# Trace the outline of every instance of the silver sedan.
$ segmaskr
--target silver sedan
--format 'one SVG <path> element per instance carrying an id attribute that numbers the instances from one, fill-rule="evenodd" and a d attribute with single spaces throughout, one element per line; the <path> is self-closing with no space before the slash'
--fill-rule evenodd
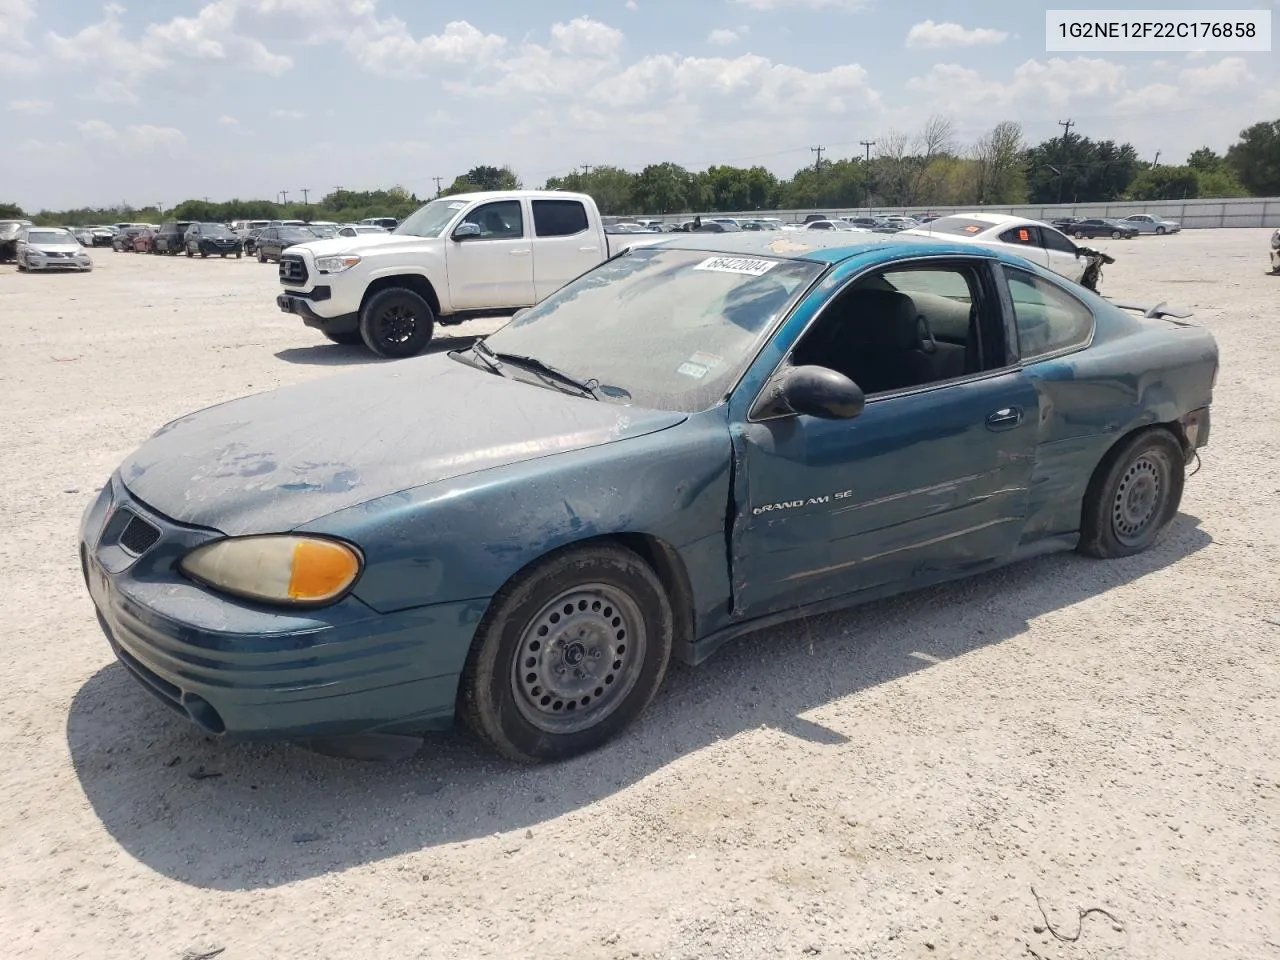
<path id="1" fill-rule="evenodd" d="M 1124 218 L 1122 222 L 1129 224 L 1141 233 L 1161 235 L 1176 233 L 1181 230 L 1180 222 L 1168 220 L 1149 214 L 1137 214 Z"/>
<path id="2" fill-rule="evenodd" d="M 92 260 L 84 248 L 68 230 L 62 228 L 30 226 L 24 228 L 19 232 L 16 242 L 16 260 L 19 271 L 53 270 L 67 270 L 88 271 L 92 269 Z"/>

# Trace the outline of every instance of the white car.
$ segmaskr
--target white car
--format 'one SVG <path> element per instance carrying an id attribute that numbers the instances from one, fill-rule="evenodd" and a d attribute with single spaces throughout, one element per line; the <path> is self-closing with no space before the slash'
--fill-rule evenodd
<path id="1" fill-rule="evenodd" d="M 63 228 L 31 226 L 22 229 L 16 238 L 16 257 L 18 271 L 32 271 L 49 269 L 87 271 L 92 270 L 92 259 L 71 232 Z"/>
<path id="2" fill-rule="evenodd" d="M 1088 265 L 1087 260 L 1078 254 L 1078 248 L 1066 235 L 1045 223 L 1011 215 L 975 212 L 953 214 L 901 232 L 898 236 L 914 236 L 967 241 L 1012 252 L 1075 282 L 1080 283 Z"/>

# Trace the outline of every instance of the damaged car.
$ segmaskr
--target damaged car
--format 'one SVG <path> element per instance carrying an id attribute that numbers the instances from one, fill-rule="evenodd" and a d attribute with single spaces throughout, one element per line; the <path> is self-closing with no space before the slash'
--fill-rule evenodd
<path id="1" fill-rule="evenodd" d="M 979 245 L 865 234 L 675 234 L 616 254 L 472 345 L 236 399 L 171 421 L 128 457 L 87 506 L 80 528 L 79 562 L 100 623 L 119 660 L 143 689 L 212 736 L 314 741 L 370 733 L 409 737 L 462 722 L 501 755 L 523 762 L 557 761 L 601 746 L 633 722 L 657 693 L 672 659 L 698 665 L 728 640 L 774 624 L 969 575 L 1060 548 L 1103 559 L 1136 555 L 1155 544 L 1177 515 L 1187 469 L 1207 442 L 1219 351 L 1212 336 L 1169 308 L 1116 305 L 1026 259 Z"/>

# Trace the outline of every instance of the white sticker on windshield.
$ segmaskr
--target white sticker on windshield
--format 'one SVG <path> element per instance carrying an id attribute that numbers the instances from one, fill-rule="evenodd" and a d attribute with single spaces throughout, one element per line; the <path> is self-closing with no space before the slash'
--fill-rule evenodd
<path id="1" fill-rule="evenodd" d="M 766 259 L 721 256 L 709 258 L 693 268 L 699 270 L 740 274 L 759 277 L 777 265 L 779 261 Z"/>
<path id="2" fill-rule="evenodd" d="M 686 361 L 677 368 L 677 373 L 697 379 L 703 378 L 709 371 L 708 367 L 703 365 Z"/>
<path id="3" fill-rule="evenodd" d="M 452 202 L 448 205 L 448 209 L 455 210 L 464 208 L 467 205 L 466 202 L 456 202 Z"/>

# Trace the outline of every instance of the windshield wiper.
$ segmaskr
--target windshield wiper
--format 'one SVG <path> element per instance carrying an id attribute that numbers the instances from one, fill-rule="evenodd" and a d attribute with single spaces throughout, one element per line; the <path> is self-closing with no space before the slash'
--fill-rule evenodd
<path id="1" fill-rule="evenodd" d="M 484 343 L 483 339 L 478 339 L 472 344 L 471 353 L 483 362 L 494 372 L 504 377 L 510 377 L 509 373 L 504 372 L 502 362 L 494 352 Z"/>
<path id="2" fill-rule="evenodd" d="M 599 382 L 595 379 L 581 380 L 534 357 L 493 351 L 486 344 L 484 348 L 491 359 L 500 363 L 505 362 L 525 368 L 543 377 L 569 386 L 597 400 L 603 400 Z"/>

